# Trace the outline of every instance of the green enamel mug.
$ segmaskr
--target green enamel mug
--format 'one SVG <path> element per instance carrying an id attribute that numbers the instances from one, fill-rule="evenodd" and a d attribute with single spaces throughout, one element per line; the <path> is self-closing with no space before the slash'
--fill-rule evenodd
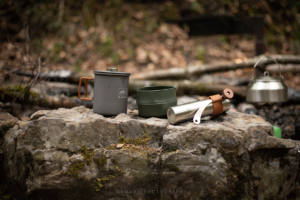
<path id="1" fill-rule="evenodd" d="M 147 87 L 139 88 L 137 91 L 137 103 L 139 114 L 140 116 L 145 117 L 166 117 L 168 108 L 177 105 L 177 101 L 176 90 L 175 86 L 150 86 L 152 87 Z"/>

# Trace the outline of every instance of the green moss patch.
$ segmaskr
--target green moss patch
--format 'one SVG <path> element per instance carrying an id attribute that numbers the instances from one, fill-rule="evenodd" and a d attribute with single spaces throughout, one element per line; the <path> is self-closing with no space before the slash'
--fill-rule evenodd
<path id="1" fill-rule="evenodd" d="M 179 172 L 179 169 L 176 165 L 172 164 L 173 165 L 168 165 L 168 167 L 170 171 Z"/>
<path id="2" fill-rule="evenodd" d="M 125 139 L 124 136 L 121 136 L 119 139 L 119 143 L 123 143 L 121 144 L 125 143 Z"/>
<path id="3" fill-rule="evenodd" d="M 38 165 L 42 165 L 43 164 L 45 159 L 44 158 L 43 152 L 39 151 L 37 152 L 33 155 L 34 162 L 35 161 Z"/>
<path id="4" fill-rule="evenodd" d="M 121 169 L 119 169 L 118 165 L 115 165 L 116 169 L 115 174 L 100 178 L 95 178 L 97 179 L 93 181 L 97 184 L 96 185 L 94 188 L 96 192 L 101 191 L 101 190 L 103 187 L 106 188 L 105 186 L 109 181 L 114 179 L 118 176 L 122 175 L 125 172 Z"/>
<path id="5" fill-rule="evenodd" d="M 103 167 L 106 163 L 107 165 L 107 159 L 105 158 L 101 158 L 96 162 L 98 163 L 96 163 L 98 167 Z"/>
<path id="6" fill-rule="evenodd" d="M 164 150 L 165 153 L 177 151 L 179 149 L 174 147 L 169 147 L 165 152 Z"/>
<path id="7" fill-rule="evenodd" d="M 84 168 L 85 164 L 83 163 L 72 163 L 69 167 L 67 171 L 67 173 L 69 176 L 78 177 L 80 170 L 82 170 Z"/>
<path id="8" fill-rule="evenodd" d="M 105 187 L 105 184 L 116 177 L 117 176 L 111 175 L 109 175 L 109 176 L 101 178 L 95 178 L 97 179 L 93 181 L 97 184 L 96 185 L 94 188 L 95 188 L 95 191 L 101 191 L 102 188 Z"/>
<path id="9" fill-rule="evenodd" d="M 126 139 L 125 140 L 124 136 L 121 136 L 119 140 L 120 143 L 129 144 L 131 144 L 139 146 L 147 146 L 147 144 L 152 138 L 150 137 L 146 134 L 145 134 L 141 137 L 142 138 L 138 137 L 135 139 L 130 138 Z"/>
<path id="10" fill-rule="evenodd" d="M 93 158 L 94 153 L 91 153 L 91 152 L 87 150 L 86 146 L 84 146 L 79 150 L 83 157 L 87 165 L 90 165 L 92 161 L 92 156 Z"/>
<path id="11" fill-rule="evenodd" d="M 119 165 L 115 165 L 116 169 L 116 173 L 117 171 L 116 175 L 120 175 L 124 173 L 124 171 L 117 166 Z"/>
<path id="12" fill-rule="evenodd" d="M 108 150 L 116 150 L 117 149 L 115 145 L 111 145 L 108 147 L 105 148 Z"/>
<path id="13" fill-rule="evenodd" d="M 131 161 L 134 161 L 136 158 L 137 157 L 131 157 Z"/>

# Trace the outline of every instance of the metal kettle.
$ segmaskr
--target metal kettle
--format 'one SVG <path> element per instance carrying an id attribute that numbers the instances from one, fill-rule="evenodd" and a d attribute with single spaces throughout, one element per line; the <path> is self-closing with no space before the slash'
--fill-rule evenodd
<path id="1" fill-rule="evenodd" d="M 255 68 L 261 60 L 258 60 L 254 66 L 253 76 L 252 77 L 247 87 L 246 96 L 246 100 L 247 102 L 258 103 L 276 103 L 283 102 L 287 101 L 287 86 L 285 85 L 283 76 L 281 74 L 280 67 L 276 60 L 271 59 L 275 61 L 279 68 L 279 72 L 280 78 L 278 79 L 279 78 L 270 77 L 268 72 L 266 71 L 265 70 L 264 75 L 265 76 L 254 79 L 254 74 Z"/>

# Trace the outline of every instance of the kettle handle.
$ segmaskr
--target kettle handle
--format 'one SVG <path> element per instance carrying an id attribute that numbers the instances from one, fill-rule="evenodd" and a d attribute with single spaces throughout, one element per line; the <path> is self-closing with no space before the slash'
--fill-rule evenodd
<path id="1" fill-rule="evenodd" d="M 82 77 L 81 79 L 80 77 L 79 86 L 78 97 L 79 99 L 88 101 L 92 101 L 92 99 L 88 98 L 87 99 L 88 82 L 86 81 L 90 80 L 94 80 L 94 78 L 90 77 Z M 85 98 L 81 98 L 80 93 L 81 95 L 81 83 L 84 78 L 85 80 Z"/>
<path id="2" fill-rule="evenodd" d="M 256 62 L 254 66 L 253 74 L 250 80 L 252 80 L 254 83 L 254 78 L 255 74 L 254 74 L 256 66 L 257 66 L 260 61 L 265 60 L 271 60 L 275 61 L 275 62 L 279 68 L 279 74 L 281 79 L 283 80 L 285 78 L 281 75 L 281 71 L 280 66 L 276 60 L 271 58 L 272 59 L 264 58 L 266 59 L 261 59 Z M 266 70 L 264 73 L 265 76 L 265 74 L 269 74 Z"/>

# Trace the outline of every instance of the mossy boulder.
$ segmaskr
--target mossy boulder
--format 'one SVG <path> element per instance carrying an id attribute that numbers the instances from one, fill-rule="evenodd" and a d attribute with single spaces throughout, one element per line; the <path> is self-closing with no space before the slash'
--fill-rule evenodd
<path id="1" fill-rule="evenodd" d="M 273 137 L 273 130 L 271 125 L 258 116 L 231 112 L 202 121 L 200 125 L 196 125 L 189 121 L 176 125 L 170 125 L 166 119 L 151 118 L 147 119 L 139 117 L 134 111 L 127 114 L 121 114 L 115 117 L 106 117 L 94 113 L 89 109 L 82 107 L 78 107 L 71 109 L 63 109 L 44 111 L 39 111 L 31 116 L 30 121 L 16 121 L 4 135 L 3 166 L 11 187 L 16 188 L 19 197 L 26 199 L 87 199 L 240 199 L 300 199 L 299 177 L 300 155 L 297 151 L 300 147 L 300 142 L 291 140 L 280 139 Z M 117 147 L 118 142 L 124 144 Z"/>

